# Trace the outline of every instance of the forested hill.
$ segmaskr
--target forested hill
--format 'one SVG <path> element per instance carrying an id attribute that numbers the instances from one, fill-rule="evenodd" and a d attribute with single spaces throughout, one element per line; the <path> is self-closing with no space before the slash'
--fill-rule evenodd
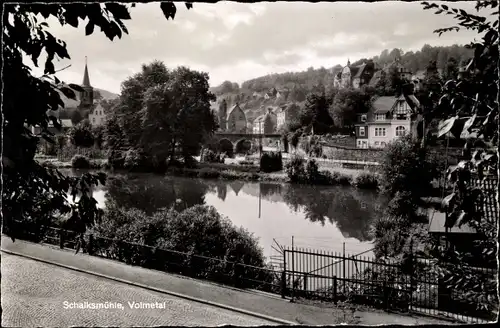
<path id="1" fill-rule="evenodd" d="M 243 82 L 241 86 L 234 82 L 226 81 L 219 86 L 211 89 L 217 96 L 217 102 L 212 105 L 215 110 L 220 100 L 225 99 L 230 106 L 237 101 L 243 105 L 245 112 L 252 110 L 251 119 L 262 113 L 267 106 L 277 106 L 283 103 L 295 101 L 299 102 L 304 101 L 306 95 L 316 90 L 321 90 L 323 86 L 328 90 L 333 84 L 333 72 L 339 72 L 346 63 L 338 63 L 333 67 L 315 69 L 311 67 L 305 71 L 266 75 Z M 426 44 L 418 51 L 405 52 L 401 49 L 383 50 L 380 55 L 368 58 L 351 59 L 351 65 L 357 65 L 369 59 L 373 60 L 380 68 L 391 63 L 399 56 L 402 64 L 414 74 L 422 74 L 431 60 L 436 62 L 439 71 L 445 68 L 449 58 L 453 58 L 461 65 L 471 58 L 473 54 L 471 50 L 459 45 L 434 47 Z M 273 88 L 291 90 L 290 94 L 284 99 L 264 99 L 263 94 Z"/>

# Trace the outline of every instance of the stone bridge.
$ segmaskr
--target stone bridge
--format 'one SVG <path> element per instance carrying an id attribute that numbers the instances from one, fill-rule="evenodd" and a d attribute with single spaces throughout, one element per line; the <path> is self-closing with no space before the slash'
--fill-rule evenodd
<path id="1" fill-rule="evenodd" d="M 281 148 L 281 134 L 276 133 L 260 134 L 242 133 L 220 132 L 216 132 L 212 137 L 209 143 L 209 147 L 214 148 L 217 150 L 229 153 L 231 151 L 234 153 L 245 153 L 253 149 L 257 149 L 261 141 L 263 146 L 275 145 Z"/>

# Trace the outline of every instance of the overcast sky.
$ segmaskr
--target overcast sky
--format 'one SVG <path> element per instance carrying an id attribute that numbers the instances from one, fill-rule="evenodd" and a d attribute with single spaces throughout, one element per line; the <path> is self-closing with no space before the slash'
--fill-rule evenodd
<path id="1" fill-rule="evenodd" d="M 322 2 L 318 3 L 296 2 L 264 2 L 249 4 L 225 1 L 214 4 L 194 3 L 193 8 L 188 11 L 183 3 L 178 3 L 175 20 L 165 20 L 158 3 L 139 4 L 131 10 L 132 21 L 125 21 L 129 34 L 111 43 L 97 27 L 92 36 L 85 36 L 84 23 L 77 29 L 70 27 L 61 27 L 58 22 L 49 21 L 50 29 L 54 35 L 66 41 L 71 59 L 71 67 L 59 73 L 58 77 L 68 82 L 81 83 L 84 67 L 85 56 L 88 56 L 91 85 L 119 94 L 121 81 L 140 70 L 141 64 L 157 59 L 164 61 L 166 65 L 173 68 L 179 65 L 184 65 L 210 73 L 210 85 L 215 86 L 226 80 L 240 83 L 248 79 L 271 73 L 304 70 L 312 66 L 329 68 L 337 64 L 345 65 L 348 58 L 352 61 L 379 54 L 385 48 L 400 48 L 406 51 L 420 49 L 424 44 L 437 45 L 465 44 L 474 39 L 473 33 L 465 31 L 445 33 L 440 37 L 432 33 L 434 29 L 454 25 L 455 21 L 452 17 L 434 14 L 430 11 L 423 11 L 420 3 L 394 2 L 363 3 L 359 2 Z M 468 9 L 472 12 L 475 1 L 465 2 L 450 3 L 450 6 Z M 56 63 L 56 70 L 69 64 L 64 61 Z"/>

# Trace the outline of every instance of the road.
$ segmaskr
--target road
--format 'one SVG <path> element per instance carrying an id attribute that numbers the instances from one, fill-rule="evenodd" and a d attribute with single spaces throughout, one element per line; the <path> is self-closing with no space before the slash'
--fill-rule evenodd
<path id="1" fill-rule="evenodd" d="M 40 326 L 46 327 L 89 326 L 214 326 L 227 324 L 241 326 L 269 325 L 273 323 L 257 318 L 182 299 L 86 274 L 15 256 L 2 253 L 1 262 L 2 277 L 1 296 L 3 312 L 1 326 L 23 327 Z M 89 309 L 89 303 L 100 305 L 111 305 L 116 308 L 109 309 Z M 72 309 L 73 302 L 81 304 L 88 309 Z M 131 308 L 129 303 L 133 302 L 143 308 Z M 150 303 L 154 303 L 155 309 L 147 308 Z"/>

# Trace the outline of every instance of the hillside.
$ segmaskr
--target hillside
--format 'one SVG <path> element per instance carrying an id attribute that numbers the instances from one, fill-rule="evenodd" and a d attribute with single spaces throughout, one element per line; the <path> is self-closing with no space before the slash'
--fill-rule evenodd
<path id="1" fill-rule="evenodd" d="M 65 109 L 76 108 L 78 105 L 80 101 L 80 97 L 79 93 L 76 93 L 76 100 L 68 98 L 61 92 L 59 92 L 63 101 L 65 105 Z M 98 88 L 94 88 L 94 92 L 99 94 L 102 98 L 102 100 L 111 100 L 119 97 L 119 95 L 103 89 Z M 96 95 L 95 98 L 96 100 Z"/>
<path id="2" fill-rule="evenodd" d="M 217 101 L 212 104 L 212 109 L 217 110 L 221 101 L 226 98 L 229 108 L 238 102 L 247 115 L 247 119 L 250 123 L 258 116 L 264 114 L 268 107 L 278 108 L 280 105 L 292 102 L 303 103 L 307 94 L 317 91 L 329 91 L 333 86 L 334 75 L 339 72 L 346 63 L 339 63 L 332 67 L 315 69 L 311 67 L 305 71 L 297 72 L 289 72 L 278 74 L 271 74 L 245 81 L 240 85 L 230 81 L 226 81 L 210 90 L 217 96 Z M 378 67 L 384 67 L 399 57 L 402 64 L 410 70 L 413 74 L 422 75 L 430 61 L 436 61 L 437 67 L 440 72 L 445 70 L 449 59 L 454 58 L 461 66 L 472 57 L 472 51 L 460 45 L 456 45 L 441 47 L 433 47 L 426 44 L 418 51 L 405 52 L 401 49 L 383 50 L 380 55 L 369 58 L 360 58 L 350 64 L 357 65 L 368 60 L 373 60 Z M 264 94 L 273 88 L 290 90 L 289 94 L 285 97 L 270 99 L 265 99 Z"/>

